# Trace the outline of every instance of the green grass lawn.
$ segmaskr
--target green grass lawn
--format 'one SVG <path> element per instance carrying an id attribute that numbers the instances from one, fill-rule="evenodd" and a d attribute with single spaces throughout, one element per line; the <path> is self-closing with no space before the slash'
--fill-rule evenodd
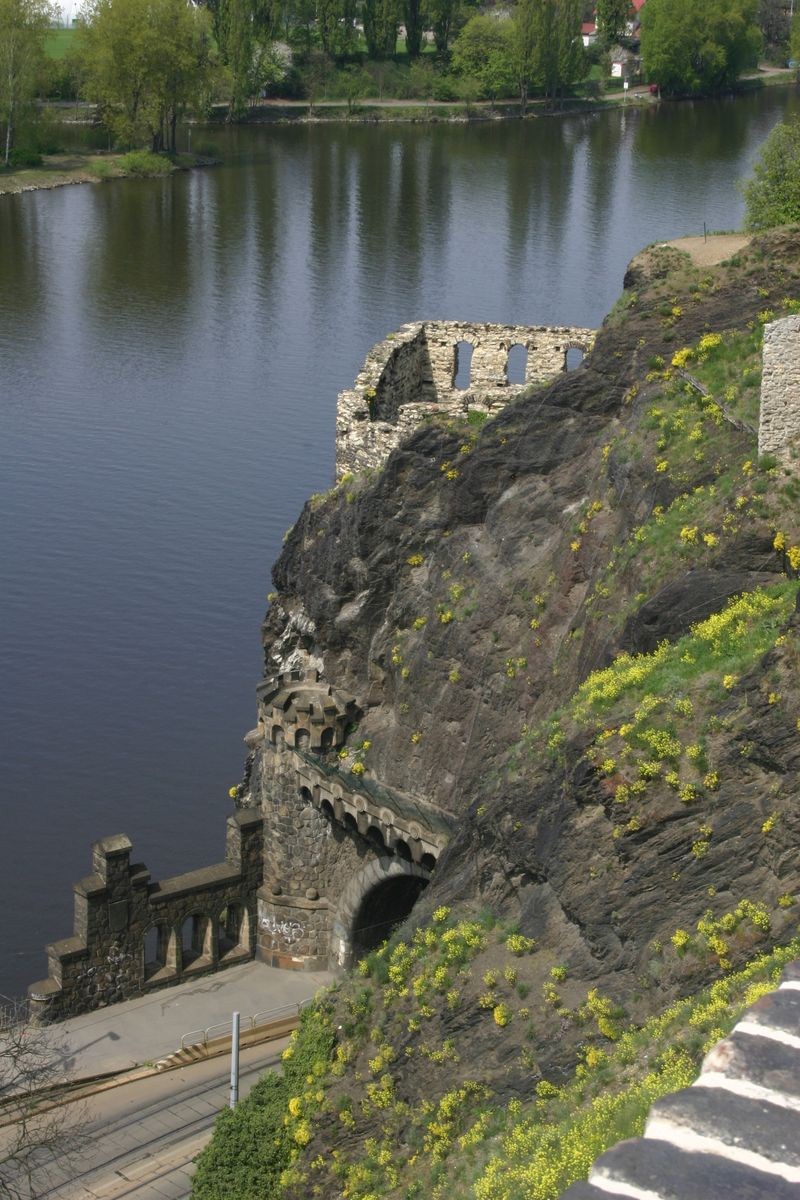
<path id="1" fill-rule="evenodd" d="M 77 30 L 73 28 L 55 28 L 50 31 L 45 42 L 45 51 L 48 57 L 57 60 L 64 58 L 71 46 Z"/>

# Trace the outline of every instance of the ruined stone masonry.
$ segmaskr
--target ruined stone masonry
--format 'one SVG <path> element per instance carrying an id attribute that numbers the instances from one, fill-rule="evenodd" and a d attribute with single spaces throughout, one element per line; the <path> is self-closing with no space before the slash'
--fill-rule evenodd
<path id="1" fill-rule="evenodd" d="M 786 467 L 800 455 L 800 316 L 794 315 L 769 323 L 764 329 L 762 382 L 758 446 L 759 454 L 774 454 Z"/>
<path id="2" fill-rule="evenodd" d="M 709 1200 L 713 1197 L 739 1200 L 797 1200 L 800 1195 L 800 963 L 793 963 L 784 970 L 778 990 L 761 998 L 744 1015 L 727 1038 L 715 1045 L 706 1057 L 698 1080 L 690 1087 L 661 1099 L 651 1108 L 643 1137 L 619 1143 L 595 1161 L 588 1182 L 573 1184 L 561 1200 L 613 1200 L 614 1196 L 643 1200 Z"/>
<path id="3" fill-rule="evenodd" d="M 371 349 L 352 389 L 339 393 L 337 408 L 336 459 L 337 480 L 347 473 L 382 466 L 392 449 L 401 443 L 425 417 L 435 414 L 463 415 L 471 408 L 486 413 L 497 411 L 533 384 L 544 383 L 566 369 L 566 355 L 571 348 L 587 354 L 594 344 L 595 331 L 576 327 L 524 327 L 462 322 L 429 321 L 407 324 Z M 509 383 L 509 355 L 515 347 L 525 360 L 524 383 Z M 456 388 L 456 377 L 469 358 L 469 383 L 463 388 Z"/>
<path id="4" fill-rule="evenodd" d="M 272 965 L 297 969 L 345 967 L 408 912 L 427 883 L 450 834 L 450 819 L 422 800 L 384 788 L 376 782 L 341 768 L 338 755 L 360 710 L 357 704 L 320 679 L 317 670 L 287 672 L 258 686 L 258 726 L 244 739 L 260 772 L 228 823 L 226 861 L 156 883 L 142 864 L 131 864 L 131 841 L 123 834 L 93 844 L 93 872 L 74 886 L 74 935 L 47 947 L 49 977 L 29 988 L 31 1012 L 39 1020 L 59 1020 L 256 957 Z"/>

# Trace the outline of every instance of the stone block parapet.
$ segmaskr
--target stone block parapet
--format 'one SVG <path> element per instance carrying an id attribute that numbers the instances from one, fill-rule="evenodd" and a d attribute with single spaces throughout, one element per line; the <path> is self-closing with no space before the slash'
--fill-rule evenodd
<path id="1" fill-rule="evenodd" d="M 451 321 L 425 321 L 406 324 L 371 349 L 352 389 L 339 393 L 337 408 L 336 461 L 337 479 L 347 473 L 381 466 L 391 452 L 427 417 L 436 414 L 464 415 L 471 408 L 487 413 L 496 411 L 533 384 L 544 383 L 566 369 L 566 355 L 571 348 L 587 353 L 594 345 L 595 331 L 576 327 L 519 326 Z M 524 383 L 509 383 L 509 354 L 517 346 L 525 357 Z M 456 388 L 456 379 L 466 357 L 470 357 L 468 384 Z"/>
<path id="2" fill-rule="evenodd" d="M 767 324 L 764 329 L 762 379 L 758 442 L 759 454 L 773 454 L 786 466 L 800 461 L 800 315 L 793 315 Z"/>
<path id="3" fill-rule="evenodd" d="M 100 840 L 92 845 L 93 872 L 74 886 L 74 935 L 47 946 L 48 978 L 28 988 L 31 1017 L 41 1021 L 59 1020 L 141 994 L 146 991 L 252 958 L 255 950 L 256 895 L 262 881 L 262 817 L 258 811 L 241 810 L 228 818 L 225 862 L 155 882 L 143 865 L 130 863 L 132 844 L 124 834 Z"/>
<path id="4" fill-rule="evenodd" d="M 354 701 L 320 680 L 318 672 L 291 671 L 265 680 L 257 686 L 259 731 L 273 743 L 323 752 L 339 748 L 346 738 L 349 726 L 357 720 L 359 711 Z"/>
<path id="5" fill-rule="evenodd" d="M 758 1000 L 736 1025 L 729 1036 L 714 1046 L 704 1060 L 700 1076 L 691 1087 L 665 1097 L 651 1107 L 643 1137 L 622 1142 L 596 1159 L 587 1182 L 576 1183 L 564 1193 L 561 1200 L 604 1200 L 621 1196 L 653 1200 L 717 1200 L 721 1196 L 747 1200 L 797 1200 L 800 1195 L 800 964 L 794 963 L 784 970 L 778 989 Z"/>

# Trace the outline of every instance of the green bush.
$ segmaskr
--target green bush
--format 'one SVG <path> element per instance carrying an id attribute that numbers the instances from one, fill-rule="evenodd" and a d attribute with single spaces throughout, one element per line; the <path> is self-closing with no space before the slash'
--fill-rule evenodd
<path id="1" fill-rule="evenodd" d="M 436 101 L 445 102 L 453 102 L 459 99 L 454 81 L 451 77 L 440 75 L 436 77 L 433 89 L 433 97 Z"/>
<path id="2" fill-rule="evenodd" d="M 172 165 L 168 158 L 143 150 L 135 150 L 127 153 L 119 161 L 120 168 L 130 176 L 145 178 L 152 178 L 169 174 L 172 170 Z"/>
<path id="3" fill-rule="evenodd" d="M 42 157 L 38 150 L 30 146 L 19 146 L 11 150 L 9 157 L 9 165 L 14 169 L 35 167 L 41 165 L 42 161 Z"/>
<path id="4" fill-rule="evenodd" d="M 99 159 L 89 163 L 88 168 L 89 172 L 98 179 L 103 180 L 111 178 L 114 176 L 113 164 L 109 161 L 105 159 Z"/>
<path id="5" fill-rule="evenodd" d="M 217 1119 L 212 1140 L 200 1156 L 193 1183 L 192 1200 L 265 1200 L 278 1194 L 280 1176 L 291 1164 L 300 1147 L 291 1125 L 285 1123 L 290 1100 L 304 1091 L 308 1077 L 318 1076 L 322 1067 L 327 1067 L 334 1045 L 334 1032 L 327 1012 L 318 1006 L 304 1010 L 298 1032 L 291 1046 L 291 1053 L 284 1056 L 283 1071 L 266 1074 L 235 1110 L 223 1110 Z"/>

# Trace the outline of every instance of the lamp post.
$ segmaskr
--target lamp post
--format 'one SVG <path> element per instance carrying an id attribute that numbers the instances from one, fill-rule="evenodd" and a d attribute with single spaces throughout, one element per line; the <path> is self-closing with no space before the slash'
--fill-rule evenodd
<path id="1" fill-rule="evenodd" d="M 238 1101 L 239 1081 L 239 1049 L 240 1015 L 238 1011 L 233 1013 L 231 1043 L 231 1063 L 230 1086 L 230 1095 L 229 1108 L 234 1109 Z"/>

